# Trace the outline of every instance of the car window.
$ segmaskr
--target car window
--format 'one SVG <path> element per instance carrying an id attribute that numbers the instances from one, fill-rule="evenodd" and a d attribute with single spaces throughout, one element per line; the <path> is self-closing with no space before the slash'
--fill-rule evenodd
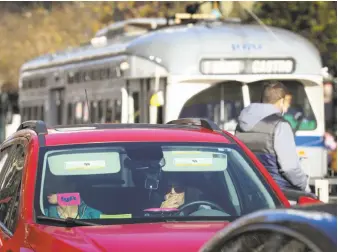
<path id="1" fill-rule="evenodd" d="M 288 102 L 290 103 L 288 109 L 284 115 L 284 119 L 288 121 L 293 129 L 299 126 L 299 130 L 315 130 L 317 126 L 317 122 L 315 116 L 304 87 L 302 83 L 297 81 L 289 81 L 284 80 L 283 83 L 289 91 L 291 95 Z M 261 92 L 265 81 L 257 81 L 259 82 L 249 83 L 250 97 L 252 103 L 256 102 L 260 102 L 261 98 Z"/>
<path id="2" fill-rule="evenodd" d="M 118 143 L 114 144 L 95 144 L 67 146 L 45 147 L 41 152 L 37 180 L 35 205 L 37 214 L 57 218 L 104 219 L 129 218 L 133 219 L 149 217 L 166 217 L 176 215 L 187 218 L 191 216 L 207 217 L 237 217 L 255 210 L 265 208 L 276 208 L 280 203 L 264 178 L 236 145 L 187 143 Z"/>
<path id="3" fill-rule="evenodd" d="M 242 84 L 238 82 L 232 81 L 227 82 L 218 84 L 211 87 L 199 93 L 188 100 L 184 105 L 180 113 L 179 118 L 196 117 L 203 118 L 207 118 L 217 123 L 222 129 L 229 131 L 234 131 L 236 127 L 237 123 L 237 119 L 240 113 L 244 106 L 243 101 L 242 88 Z"/>
<path id="4" fill-rule="evenodd" d="M 8 154 L 9 156 L 8 161 L 1 171 L 1 175 L 0 179 L 1 183 L 0 188 L 0 220 L 7 228 L 9 230 L 13 232 L 15 231 L 18 215 L 18 209 L 20 197 L 20 192 L 22 177 L 22 173 L 24 162 L 25 154 L 23 145 L 18 144 L 11 147 Z"/>

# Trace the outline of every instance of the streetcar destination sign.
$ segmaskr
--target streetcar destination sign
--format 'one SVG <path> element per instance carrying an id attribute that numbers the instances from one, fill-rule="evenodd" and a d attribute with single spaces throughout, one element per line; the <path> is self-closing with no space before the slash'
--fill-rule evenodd
<path id="1" fill-rule="evenodd" d="M 200 69 L 201 73 L 207 75 L 246 74 L 290 74 L 294 72 L 295 68 L 295 60 L 291 58 L 273 59 L 253 59 L 255 58 L 247 59 L 242 59 L 203 59 L 200 64 Z"/>

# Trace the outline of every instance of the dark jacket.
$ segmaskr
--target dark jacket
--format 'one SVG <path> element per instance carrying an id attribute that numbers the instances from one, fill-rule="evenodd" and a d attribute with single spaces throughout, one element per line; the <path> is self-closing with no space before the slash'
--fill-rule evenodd
<path id="1" fill-rule="evenodd" d="M 238 119 L 238 125 L 236 131 L 236 136 L 253 151 L 280 187 L 287 189 L 292 189 L 305 190 L 307 185 L 307 176 L 303 171 L 300 166 L 293 133 L 290 125 L 282 116 L 278 109 L 274 105 L 268 104 L 254 103 L 243 109 Z"/>

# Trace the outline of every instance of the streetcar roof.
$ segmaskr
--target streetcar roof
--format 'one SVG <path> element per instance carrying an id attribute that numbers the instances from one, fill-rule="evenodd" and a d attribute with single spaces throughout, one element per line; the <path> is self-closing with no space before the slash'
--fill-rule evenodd
<path id="1" fill-rule="evenodd" d="M 311 42 L 301 36 L 286 30 L 274 27 L 265 28 L 259 25 L 238 24 L 205 25 L 199 24 L 194 26 L 189 26 L 185 25 L 168 27 L 161 29 L 149 32 L 143 35 L 136 36 L 122 43 L 109 43 L 105 46 L 100 47 L 88 46 L 79 48 L 75 50 L 67 51 L 48 57 L 40 57 L 32 60 L 24 64 L 21 69 L 23 71 L 77 62 L 122 54 L 133 55 L 148 59 L 152 57 L 159 59 L 160 64 L 172 74 L 182 74 L 186 75 L 201 74 L 198 62 L 204 58 L 287 58 L 291 57 L 295 60 L 297 65 L 295 74 L 320 74 L 322 66 L 319 52 Z"/>
<path id="2" fill-rule="evenodd" d="M 150 30 L 165 26 L 167 23 L 167 19 L 163 18 L 136 18 L 134 19 L 129 19 L 121 21 L 115 22 L 98 31 L 95 35 L 95 37 L 105 36 L 109 35 L 109 32 L 116 30 L 123 29 L 127 26 L 133 26 L 142 27 L 147 30 Z M 169 22 L 172 23 L 174 22 Z"/>

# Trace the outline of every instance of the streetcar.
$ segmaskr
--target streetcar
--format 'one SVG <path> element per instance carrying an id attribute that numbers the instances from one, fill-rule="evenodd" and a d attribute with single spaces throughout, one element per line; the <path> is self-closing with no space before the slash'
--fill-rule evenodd
<path id="1" fill-rule="evenodd" d="M 302 167 L 311 178 L 311 184 L 315 186 L 315 180 L 324 178 L 328 175 L 327 152 L 324 146 L 325 123 L 324 114 L 322 63 L 319 51 L 306 39 L 290 31 L 274 27 L 268 27 L 231 21 L 214 20 L 210 17 L 187 15 L 178 16 L 172 20 L 161 18 L 148 18 L 132 19 L 115 23 L 99 31 L 88 45 L 54 54 L 44 55 L 26 62 L 21 68 L 19 84 L 20 90 L 19 101 L 22 120 L 41 119 L 51 125 L 64 124 L 83 124 L 99 122 L 144 123 L 164 123 L 178 118 L 189 117 L 202 117 L 212 119 L 224 130 L 234 132 L 240 111 L 251 103 L 260 101 L 261 89 L 265 81 L 274 80 L 282 81 L 292 93 L 292 108 L 302 114 L 300 121 L 291 114 L 284 115 L 293 127 Z M 336 184 L 336 178 L 326 178 L 330 184 Z"/>

